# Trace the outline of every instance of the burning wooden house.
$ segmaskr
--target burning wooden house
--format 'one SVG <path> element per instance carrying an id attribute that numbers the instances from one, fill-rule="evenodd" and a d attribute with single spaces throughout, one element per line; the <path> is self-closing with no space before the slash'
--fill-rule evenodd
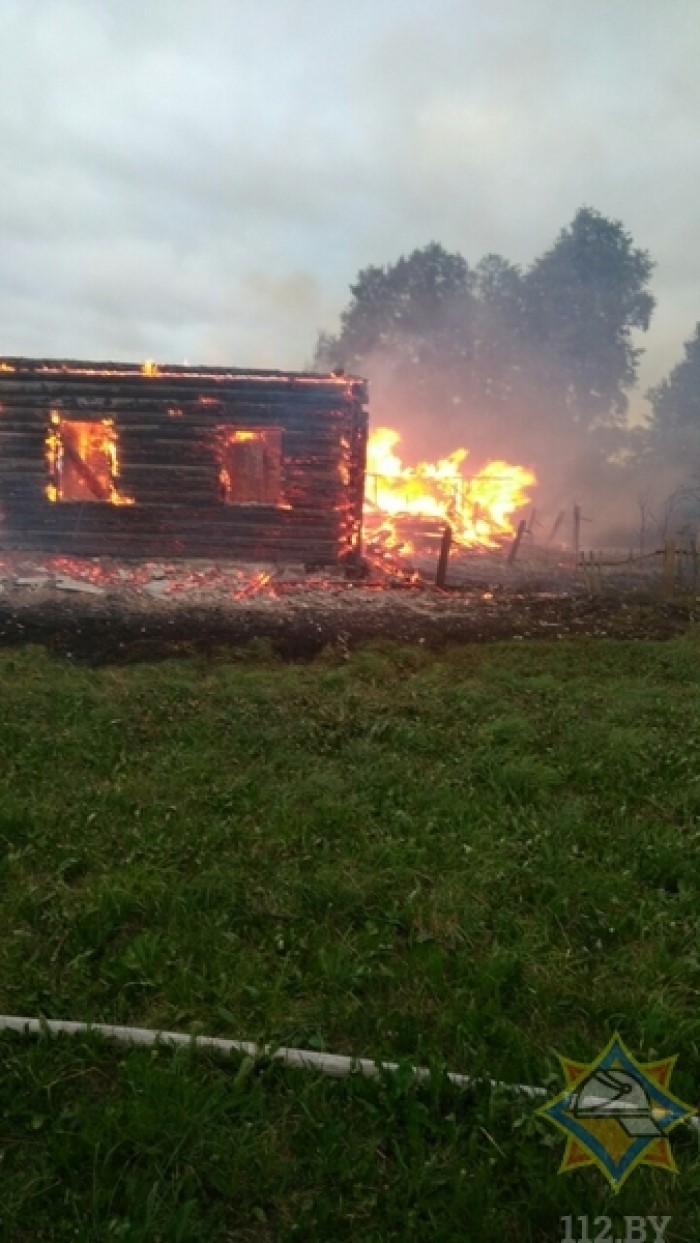
<path id="1" fill-rule="evenodd" d="M 214 368 L 0 358 L 0 545 L 3 549 L 133 558 L 190 556 L 328 565 L 356 559 L 360 555 L 368 415 L 366 382 L 354 377 Z"/>

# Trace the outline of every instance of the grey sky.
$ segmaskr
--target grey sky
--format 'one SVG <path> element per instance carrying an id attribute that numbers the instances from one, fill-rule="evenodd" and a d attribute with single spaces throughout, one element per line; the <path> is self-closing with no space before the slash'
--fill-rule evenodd
<path id="1" fill-rule="evenodd" d="M 619 219 L 658 263 L 653 286 L 659 303 L 645 344 L 644 385 L 654 381 L 677 359 L 700 314 L 700 3 L 694 0 L 385 0 L 329 4 L 320 0 L 0 0 L 0 239 L 0 352 L 294 366 L 309 362 L 318 328 L 334 328 L 358 268 L 391 260 L 434 239 L 473 262 L 490 250 L 527 265 L 585 203 Z"/>

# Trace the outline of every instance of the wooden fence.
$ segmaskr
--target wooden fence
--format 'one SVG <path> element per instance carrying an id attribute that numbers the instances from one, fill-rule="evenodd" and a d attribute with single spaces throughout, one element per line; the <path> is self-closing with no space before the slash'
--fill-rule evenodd
<path id="1" fill-rule="evenodd" d="M 651 583 L 662 597 L 669 599 L 676 595 L 697 594 L 700 590 L 700 552 L 695 541 L 684 547 L 675 538 L 668 538 L 663 547 L 644 554 L 629 553 L 628 557 L 612 558 L 603 552 L 590 551 L 578 553 L 577 569 L 592 595 L 598 595 L 614 575 L 604 576 L 604 570 L 615 571 L 616 584 L 625 570 L 644 565 L 650 569 L 656 564 L 659 570 L 658 576 L 653 576 Z"/>

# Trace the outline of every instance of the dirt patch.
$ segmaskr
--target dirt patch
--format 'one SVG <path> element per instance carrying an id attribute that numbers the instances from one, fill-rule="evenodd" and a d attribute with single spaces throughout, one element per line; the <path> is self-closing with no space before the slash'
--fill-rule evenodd
<path id="1" fill-rule="evenodd" d="M 371 639 L 385 638 L 438 648 L 446 644 L 507 640 L 558 639 L 578 635 L 632 639 L 667 639 L 688 631 L 700 616 L 700 603 L 692 600 L 662 602 L 646 596 L 613 594 L 593 597 L 577 590 L 564 593 L 516 591 L 496 588 L 492 591 L 470 590 L 440 593 L 422 588 L 374 588 L 351 584 L 301 588 L 280 595 L 237 600 L 155 599 L 146 601 L 112 591 L 99 596 L 59 590 L 45 585 L 7 590 L 0 597 L 0 645 L 39 643 L 56 655 L 92 663 L 119 663 L 189 655 L 264 640 L 283 658 L 309 657 L 330 645 L 350 648 Z"/>

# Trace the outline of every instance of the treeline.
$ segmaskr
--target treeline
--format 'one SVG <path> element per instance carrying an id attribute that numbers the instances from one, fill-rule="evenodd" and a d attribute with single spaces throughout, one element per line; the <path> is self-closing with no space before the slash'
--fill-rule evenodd
<path id="1" fill-rule="evenodd" d="M 624 488 L 629 496 L 646 496 L 677 487 L 693 492 L 695 463 L 700 455 L 700 324 L 685 347 L 685 356 L 664 381 L 649 392 L 650 416 L 646 427 L 629 425 L 629 399 L 639 380 L 640 334 L 648 330 L 656 302 L 650 288 L 654 264 L 648 252 L 636 247 L 622 224 L 584 206 L 546 252 L 525 269 L 498 255 L 487 255 L 475 266 L 434 242 L 386 266 L 370 266 L 359 272 L 337 334 L 320 333 L 314 363 L 322 370 L 341 368 L 370 378 L 374 422 L 391 422 L 403 431 L 410 454 L 438 454 L 462 442 L 471 450 L 475 466 L 490 458 L 513 459 L 534 467 L 552 504 L 577 490 L 611 498 Z"/>

